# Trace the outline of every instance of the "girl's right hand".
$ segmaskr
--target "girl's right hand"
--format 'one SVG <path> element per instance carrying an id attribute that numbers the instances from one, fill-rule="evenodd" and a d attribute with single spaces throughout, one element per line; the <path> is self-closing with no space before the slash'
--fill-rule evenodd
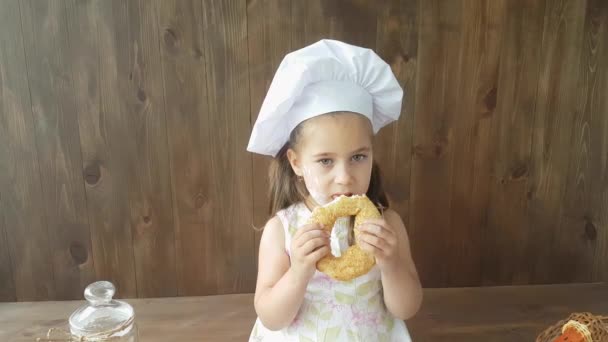
<path id="1" fill-rule="evenodd" d="M 330 236 L 328 232 L 323 229 L 321 225 L 317 224 L 309 224 L 301 227 L 295 233 L 291 243 L 291 268 L 296 275 L 307 283 L 313 276 L 316 269 L 316 263 L 330 252 Z"/>

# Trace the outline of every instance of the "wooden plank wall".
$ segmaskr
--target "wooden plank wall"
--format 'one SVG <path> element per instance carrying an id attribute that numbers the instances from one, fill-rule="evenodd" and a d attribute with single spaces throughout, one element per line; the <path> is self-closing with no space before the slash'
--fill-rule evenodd
<path id="1" fill-rule="evenodd" d="M 129 0 L 9 0 L 0 2 L 0 301 L 79 299 L 85 286 L 96 279 L 109 279 L 117 285 L 119 297 L 155 297 L 249 292 L 254 291 L 259 230 L 267 218 L 266 174 L 269 160 L 245 152 L 250 130 L 278 64 L 286 53 L 326 37 L 373 48 L 390 64 L 406 92 L 402 118 L 377 135 L 375 151 L 392 204 L 408 225 L 414 256 L 425 287 L 498 285 L 606 281 L 608 277 L 608 2 L 601 0 L 387 0 L 375 1 L 353 0 Z"/>

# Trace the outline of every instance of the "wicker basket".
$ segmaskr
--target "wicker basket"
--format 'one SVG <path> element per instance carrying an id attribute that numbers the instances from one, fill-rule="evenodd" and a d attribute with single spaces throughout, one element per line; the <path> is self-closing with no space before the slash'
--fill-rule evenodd
<path id="1" fill-rule="evenodd" d="M 584 313 L 573 313 L 566 319 L 558 322 L 544 331 L 536 337 L 536 342 L 551 342 L 561 334 L 563 325 L 567 323 L 570 320 L 574 320 L 584 324 L 588 327 L 591 333 L 591 336 L 594 342 L 608 342 L 608 316 L 597 316 L 586 312 Z"/>

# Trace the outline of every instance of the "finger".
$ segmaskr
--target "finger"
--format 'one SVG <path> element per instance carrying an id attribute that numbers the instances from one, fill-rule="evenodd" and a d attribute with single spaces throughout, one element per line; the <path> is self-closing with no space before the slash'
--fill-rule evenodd
<path id="1" fill-rule="evenodd" d="M 372 246 L 380 250 L 382 250 L 387 249 L 388 245 L 388 244 L 385 240 L 378 236 L 366 233 L 363 233 L 359 235 L 359 240 Z"/>
<path id="2" fill-rule="evenodd" d="M 330 247 L 328 246 L 324 246 L 316 250 L 308 256 L 310 259 L 316 263 L 317 262 L 321 259 L 326 256 L 330 253 Z"/>
<path id="3" fill-rule="evenodd" d="M 300 237 L 303 234 L 310 231 L 315 230 L 321 230 L 322 228 L 322 226 L 318 224 L 314 223 L 313 224 L 309 224 L 301 226 L 300 228 L 296 230 L 296 233 L 295 233 L 293 238 L 296 239 Z"/>
<path id="4" fill-rule="evenodd" d="M 384 229 L 380 226 L 368 223 L 364 223 L 356 228 L 361 232 L 369 233 L 370 234 L 374 235 L 378 235 L 387 234 L 383 232 Z"/>
<path id="5" fill-rule="evenodd" d="M 396 240 L 396 236 L 380 226 L 372 224 L 366 224 L 361 226 L 358 230 L 360 234 L 367 234 L 378 237 L 388 242 L 389 241 Z"/>
<path id="6" fill-rule="evenodd" d="M 398 237 L 394 234 L 389 233 L 384 229 L 379 229 L 378 226 L 372 225 L 367 225 L 360 229 L 358 234 L 365 234 L 369 235 L 374 236 L 382 240 L 385 243 L 381 245 L 384 247 L 391 246 L 396 246 L 398 241 Z M 377 246 L 380 247 L 382 246 Z"/>
<path id="7" fill-rule="evenodd" d="M 359 241 L 358 245 L 362 250 L 367 252 L 375 256 L 380 254 L 381 252 L 379 249 L 372 245 L 364 241 Z"/>
<path id="8" fill-rule="evenodd" d="M 362 222 L 361 226 L 368 226 L 370 225 L 377 226 L 382 230 L 387 232 L 388 233 L 392 234 L 396 234 L 393 228 L 383 219 L 369 219 Z"/>
<path id="9" fill-rule="evenodd" d="M 308 241 L 300 247 L 300 249 L 303 254 L 303 255 L 307 255 L 311 253 L 316 249 L 323 246 L 329 246 L 329 240 L 328 238 L 324 238 L 318 237 L 320 238 L 314 238 Z"/>
<path id="10" fill-rule="evenodd" d="M 307 242 L 315 238 L 328 238 L 330 237 L 329 233 L 323 230 L 319 229 L 315 230 L 308 231 L 300 235 L 296 241 L 296 246 L 300 247 L 306 243 Z"/>

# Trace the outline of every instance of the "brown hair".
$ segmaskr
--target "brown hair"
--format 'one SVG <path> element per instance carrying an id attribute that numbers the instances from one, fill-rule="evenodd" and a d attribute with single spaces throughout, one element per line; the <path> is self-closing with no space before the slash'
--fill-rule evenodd
<path id="1" fill-rule="evenodd" d="M 291 132 L 289 140 L 281 149 L 271 162 L 269 169 L 269 193 L 270 201 L 269 212 L 271 217 L 275 215 L 279 210 L 287 208 L 291 205 L 305 200 L 309 193 L 308 192 L 303 181 L 299 180 L 297 175 L 295 174 L 287 157 L 287 151 L 297 145 L 303 123 L 301 123 Z M 373 160 L 369 187 L 366 196 L 380 208 L 385 209 L 389 207 L 388 199 L 383 189 L 380 171 L 378 164 Z"/>

